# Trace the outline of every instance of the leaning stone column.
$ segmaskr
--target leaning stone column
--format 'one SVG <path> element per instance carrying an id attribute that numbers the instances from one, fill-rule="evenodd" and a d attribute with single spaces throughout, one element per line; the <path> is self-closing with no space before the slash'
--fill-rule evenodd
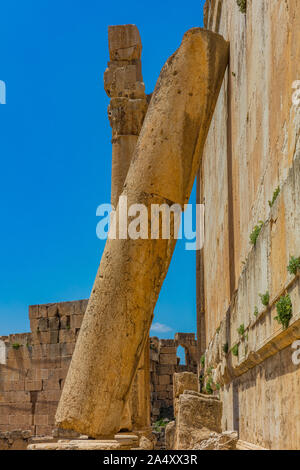
<path id="1" fill-rule="evenodd" d="M 138 28 L 134 25 L 109 26 L 108 33 L 110 61 L 104 75 L 104 87 L 107 94 L 111 99 L 108 109 L 108 114 L 112 130 L 112 170 L 111 193 L 111 204 L 116 208 L 122 191 L 141 128 L 145 117 L 148 106 L 141 70 L 141 58 L 142 46 Z M 149 355 L 149 346 L 148 342 L 142 354 L 131 392 L 121 419 L 120 428 L 130 430 L 140 430 L 147 429 L 150 425 L 150 372 L 146 361 L 150 362 Z"/>
<path id="2" fill-rule="evenodd" d="M 122 414 L 149 332 L 157 299 L 170 263 L 176 242 L 176 235 L 173 231 L 170 239 L 108 239 L 105 248 L 76 345 L 56 416 L 57 424 L 62 428 L 73 429 L 93 437 L 111 436 L 118 431 Z M 228 45 L 220 35 L 194 27 L 185 34 L 181 46 L 166 63 L 162 70 L 148 109 L 147 113 L 130 166 L 122 194 L 128 198 L 128 206 L 134 203 L 144 204 L 151 214 L 151 204 L 165 204 L 169 206 L 176 202 L 182 206 L 188 202 L 191 191 L 228 61 Z M 119 203 L 116 214 L 119 221 L 121 209 Z"/>

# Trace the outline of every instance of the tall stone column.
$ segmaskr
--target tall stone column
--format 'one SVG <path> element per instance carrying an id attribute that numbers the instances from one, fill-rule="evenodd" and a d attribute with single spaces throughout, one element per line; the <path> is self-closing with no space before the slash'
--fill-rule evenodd
<path id="1" fill-rule="evenodd" d="M 142 47 L 141 40 L 138 29 L 135 25 L 119 25 L 108 27 L 108 34 L 110 61 L 104 75 L 104 87 L 107 94 L 111 99 L 108 109 L 108 114 L 112 130 L 112 169 L 111 202 L 116 209 L 119 197 L 121 195 L 130 164 L 147 110 L 148 106 L 142 75 L 141 62 L 141 55 Z"/>
<path id="2" fill-rule="evenodd" d="M 111 436 L 119 430 L 121 417 L 148 337 L 155 306 L 172 257 L 176 242 L 176 234 L 172 229 L 170 238 L 138 239 L 126 238 L 108 239 L 105 247 L 78 338 L 56 415 L 57 426 L 75 430 L 93 437 Z M 228 61 L 228 44 L 220 35 L 198 28 L 194 28 L 185 33 L 181 46 L 168 60 L 162 70 L 149 106 L 121 194 L 127 197 L 129 208 L 131 204 L 143 204 L 150 215 L 153 203 L 170 207 L 175 203 L 183 207 L 188 202 L 200 161 Z M 118 203 L 115 220 L 120 221 L 122 209 Z"/>
<path id="3" fill-rule="evenodd" d="M 112 169 L 111 192 L 111 204 L 116 208 L 122 191 L 141 128 L 145 117 L 148 106 L 141 70 L 141 58 L 142 46 L 138 28 L 134 25 L 109 26 L 108 33 L 110 61 L 104 75 L 104 87 L 107 94 L 111 99 L 108 109 L 108 114 L 112 130 Z M 125 407 L 120 426 L 121 429 L 146 430 L 150 425 L 150 377 L 149 340 L 145 347 L 140 360 L 129 398 Z"/>

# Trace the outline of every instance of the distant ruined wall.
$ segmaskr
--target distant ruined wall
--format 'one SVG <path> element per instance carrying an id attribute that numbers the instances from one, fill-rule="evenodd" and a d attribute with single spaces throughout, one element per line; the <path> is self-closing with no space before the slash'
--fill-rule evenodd
<path id="1" fill-rule="evenodd" d="M 51 435 L 54 425 L 54 417 L 74 349 L 76 340 L 87 304 L 86 300 L 74 302 L 66 302 L 44 305 L 30 306 L 29 311 L 31 333 L 15 334 L 0 339 L 5 344 L 6 354 L 6 361 L 0 365 L 0 432 L 19 430 L 29 430 L 33 436 Z"/>
<path id="2" fill-rule="evenodd" d="M 197 369 L 197 344 L 194 333 L 177 333 L 174 339 L 159 339 L 155 337 L 150 338 L 150 370 L 151 404 L 151 421 L 154 422 L 163 418 L 173 418 L 174 414 L 173 405 L 173 374 L 176 372 L 182 372 L 187 371 L 196 373 Z M 185 364 L 180 364 L 180 359 L 177 355 L 177 350 L 178 346 L 182 346 L 185 350 Z"/>
<path id="3" fill-rule="evenodd" d="M 24 449 L 29 436 L 49 436 L 53 434 L 57 437 L 64 436 L 64 431 L 56 431 L 54 418 L 85 311 L 88 300 L 29 306 L 31 333 L 15 334 L 0 338 L 0 448 L 13 448 L 16 444 L 20 449 L 22 440 Z M 148 371 L 151 366 L 150 385 L 152 390 L 151 403 L 152 410 L 151 415 L 152 423 L 162 416 L 167 408 L 172 415 L 173 409 L 172 386 L 172 375 L 174 371 L 188 370 L 197 371 L 195 334 L 177 333 L 174 340 L 160 340 L 152 337 L 149 352 L 144 359 L 151 362 L 144 370 Z M 145 387 L 139 386 L 137 379 L 132 386 L 136 389 L 132 396 L 132 423 L 134 430 L 143 429 L 145 420 L 140 410 L 144 411 L 144 393 L 148 394 L 149 381 L 145 376 Z M 180 359 L 175 356 L 179 345 L 185 347 L 187 365 L 177 365 Z M 140 381 L 143 377 L 140 371 L 137 377 Z M 25 437 L 20 431 L 27 432 Z"/>
<path id="4" fill-rule="evenodd" d="M 206 350 L 205 369 L 211 373 L 214 383 L 221 385 L 221 397 L 224 402 L 223 428 L 239 430 L 240 439 L 268 448 L 300 448 L 300 431 L 299 427 L 300 401 L 294 398 L 300 393 L 299 366 L 293 364 L 291 343 L 300 337 L 300 290 L 299 273 L 295 276 L 288 273 L 287 266 L 291 256 L 300 257 L 300 109 L 293 101 L 293 83 L 300 78 L 300 0 L 283 0 L 247 1 L 247 13 L 243 14 L 239 9 L 236 0 L 209 0 L 205 7 L 205 27 L 223 35 L 230 43 L 230 61 L 207 140 L 204 154 L 198 177 L 198 202 L 205 203 L 205 245 L 197 257 L 198 359 Z M 286 331 L 275 319 L 277 302 L 282 295 L 289 293 L 293 306 L 293 316 Z M 260 220 L 264 223 L 255 246 L 250 244 L 248 237 Z M 259 294 L 270 293 L 269 307 L 263 306 Z M 268 204 L 278 186 L 281 190 L 272 207 Z M 246 331 L 243 335 L 237 331 L 242 325 Z M 230 351 L 234 347 L 236 355 Z"/>

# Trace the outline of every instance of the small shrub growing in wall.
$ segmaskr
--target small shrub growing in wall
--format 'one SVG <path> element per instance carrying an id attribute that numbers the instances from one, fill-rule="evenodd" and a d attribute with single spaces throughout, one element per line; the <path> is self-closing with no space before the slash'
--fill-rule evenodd
<path id="1" fill-rule="evenodd" d="M 255 246 L 259 235 L 263 226 L 263 221 L 259 221 L 258 225 L 256 225 L 250 235 L 250 243 L 254 246 Z"/>
<path id="2" fill-rule="evenodd" d="M 254 311 L 254 315 L 256 318 L 259 314 L 259 311 L 257 306 L 256 306 Z"/>
<path id="3" fill-rule="evenodd" d="M 270 295 L 268 291 L 264 294 L 259 294 L 259 295 L 261 299 L 261 301 L 264 306 L 268 306 L 269 304 L 270 299 Z"/>
<path id="4" fill-rule="evenodd" d="M 205 355 L 202 355 L 201 360 L 200 358 L 201 365 L 204 369 L 205 363 Z"/>
<path id="5" fill-rule="evenodd" d="M 213 391 L 212 386 L 213 382 L 212 377 L 209 377 L 206 384 L 206 392 L 209 394 L 213 394 Z"/>
<path id="6" fill-rule="evenodd" d="M 245 332 L 245 328 L 244 324 L 241 324 L 237 330 L 238 334 L 241 336 L 243 336 Z"/>
<path id="7" fill-rule="evenodd" d="M 290 320 L 292 316 L 292 304 L 291 299 L 289 294 L 286 295 L 281 297 L 279 301 L 277 302 L 276 307 L 277 311 L 277 315 L 274 319 L 278 321 L 285 329 L 288 328 Z"/>
<path id="8" fill-rule="evenodd" d="M 237 357 L 238 357 L 239 351 L 239 347 L 237 343 L 234 347 L 233 345 L 232 352 L 232 354 Z"/>
<path id="9" fill-rule="evenodd" d="M 247 8 L 247 0 L 237 0 L 237 4 L 241 13 L 246 14 Z"/>
<path id="10" fill-rule="evenodd" d="M 161 428 L 165 428 L 167 426 L 168 422 L 168 420 L 163 419 L 159 419 L 159 420 L 155 422 L 153 426 L 154 426 L 154 430 L 157 432 L 160 432 L 161 430 Z"/>
<path id="11" fill-rule="evenodd" d="M 18 343 L 13 343 L 12 345 L 13 349 L 18 350 L 19 349 L 21 345 Z"/>
<path id="12" fill-rule="evenodd" d="M 273 196 L 271 201 L 268 201 L 270 208 L 273 206 L 280 192 L 280 187 L 278 186 L 275 191 L 274 190 Z"/>
<path id="13" fill-rule="evenodd" d="M 290 259 L 289 265 L 287 267 L 288 272 L 293 275 L 296 275 L 298 270 L 300 271 L 300 257 L 296 258 L 293 255 Z"/>

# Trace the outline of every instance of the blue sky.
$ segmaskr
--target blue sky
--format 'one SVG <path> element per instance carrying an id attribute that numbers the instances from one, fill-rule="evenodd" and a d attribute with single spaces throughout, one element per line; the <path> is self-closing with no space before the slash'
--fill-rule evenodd
<path id="1" fill-rule="evenodd" d="M 96 236 L 96 206 L 110 201 L 111 147 L 111 132 L 106 112 L 108 100 L 103 88 L 103 74 L 108 60 L 107 27 L 112 24 L 135 23 L 139 28 L 143 45 L 143 73 L 147 94 L 153 90 L 163 64 L 179 45 L 186 29 L 203 24 L 203 0 L 184 2 L 177 0 L 143 2 L 139 1 L 58 0 L 10 0 L 1 4 L 0 21 L 0 79 L 6 83 L 6 105 L 0 105 L 0 152 L 1 156 L 0 191 L 1 228 L 0 259 L 0 335 L 29 331 L 28 305 L 85 298 L 89 296 L 104 245 Z M 155 311 L 155 324 L 166 325 L 150 333 L 162 337 L 172 337 L 176 331 L 188 332 L 196 330 L 195 252 L 185 251 L 183 241 L 178 244 Z"/>

